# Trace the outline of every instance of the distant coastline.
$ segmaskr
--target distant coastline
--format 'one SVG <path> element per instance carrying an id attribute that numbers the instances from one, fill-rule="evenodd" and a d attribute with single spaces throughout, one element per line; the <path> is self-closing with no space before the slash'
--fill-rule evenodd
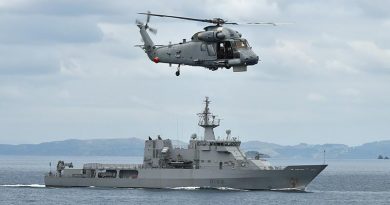
<path id="1" fill-rule="evenodd" d="M 61 141 L 48 142 L 37 144 L 22 144 L 18 145 L 0 144 L 0 155 L 34 155 L 38 156 L 43 155 L 72 156 L 143 156 L 144 143 L 144 139 L 135 138 L 122 139 L 105 139 L 83 140 L 72 139 Z M 252 141 L 242 142 L 241 148 L 246 151 L 256 151 L 274 158 L 313 159 L 322 159 L 325 150 L 326 159 L 376 159 L 379 155 L 390 156 L 390 140 L 386 140 L 362 144 L 359 146 L 350 146 L 342 144 L 330 144 L 314 145 L 302 143 L 297 145 L 287 146 L 258 141 Z M 186 146 L 185 142 L 173 140 L 173 143 L 177 146 Z"/>

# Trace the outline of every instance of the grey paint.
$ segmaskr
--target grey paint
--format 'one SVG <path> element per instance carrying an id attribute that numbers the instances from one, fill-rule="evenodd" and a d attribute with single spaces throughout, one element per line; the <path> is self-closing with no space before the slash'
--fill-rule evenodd
<path id="1" fill-rule="evenodd" d="M 204 27 L 205 31 L 198 32 L 193 35 L 190 41 L 184 41 L 178 44 L 160 45 L 155 45 L 148 34 L 147 29 L 150 29 L 148 25 L 137 21 L 137 25 L 140 29 L 140 33 L 144 43 L 141 47 L 149 57 L 149 59 L 157 63 L 166 63 L 170 65 L 175 64 L 179 65 L 178 70 L 177 75 L 180 75 L 180 65 L 199 66 L 207 68 L 214 71 L 220 68 L 225 68 L 230 69 L 232 66 L 234 72 L 241 72 L 246 71 L 247 66 L 258 64 L 259 58 L 253 51 L 246 41 L 239 32 L 226 27 L 219 25 Z M 224 44 L 223 49 L 218 49 L 218 44 Z M 243 46 L 238 46 L 240 42 L 244 42 Z M 229 49 L 231 50 L 231 54 L 227 54 Z"/>
<path id="2" fill-rule="evenodd" d="M 139 169 L 139 175 L 137 179 L 105 178 L 83 178 L 67 177 L 45 176 L 45 185 L 49 187 L 87 187 L 91 186 L 100 187 L 114 187 L 123 188 L 127 187 L 142 188 L 164 188 L 187 187 L 227 187 L 239 189 L 256 190 L 287 189 L 297 189 L 302 190 L 328 165 L 303 165 L 299 166 L 289 166 L 282 170 L 235 170 L 191 169 Z"/>
<path id="3" fill-rule="evenodd" d="M 131 187 L 154 188 L 193 187 L 227 187 L 241 189 L 255 189 L 259 190 L 270 189 L 297 189 L 302 190 L 328 165 L 307 165 L 280 167 L 271 166 L 269 162 L 263 159 L 248 159 L 240 149 L 241 142 L 227 132 L 226 139 L 216 140 L 212 128 L 219 126 L 219 120 L 215 118 L 208 108 L 210 102 L 207 97 L 204 111 L 200 115 L 199 125 L 206 129 L 202 140 L 193 135 L 187 148 L 173 148 L 171 140 L 158 138 L 145 140 L 144 159 L 143 164 L 134 165 L 130 164 L 85 164 L 82 169 L 65 168 L 66 163 L 59 163 L 56 173 L 48 173 L 44 178 L 46 186 L 61 187 L 84 187 L 88 186 L 107 187 Z M 139 173 L 133 175 L 129 178 L 120 178 L 120 172 L 125 170 Z M 108 178 L 101 177 L 112 175 Z"/>

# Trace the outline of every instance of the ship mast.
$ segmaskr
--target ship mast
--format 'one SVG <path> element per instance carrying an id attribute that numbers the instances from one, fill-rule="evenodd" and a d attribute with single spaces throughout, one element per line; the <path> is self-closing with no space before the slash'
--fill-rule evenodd
<path id="1" fill-rule="evenodd" d="M 219 126 L 220 120 L 221 119 L 216 119 L 216 116 L 211 113 L 209 109 L 209 106 L 210 102 L 208 97 L 207 96 L 204 102 L 205 102 L 205 108 L 202 113 L 198 113 L 199 118 L 199 122 L 198 125 L 204 128 L 204 140 L 215 140 L 215 137 L 213 129 L 218 126 Z"/>

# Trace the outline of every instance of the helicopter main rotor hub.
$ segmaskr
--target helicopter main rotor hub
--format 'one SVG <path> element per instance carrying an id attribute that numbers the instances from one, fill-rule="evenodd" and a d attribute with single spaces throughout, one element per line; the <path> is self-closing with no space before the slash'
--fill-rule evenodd
<path id="1" fill-rule="evenodd" d="M 224 24 L 226 21 L 220 18 L 214 18 L 209 22 L 215 24 L 218 26 Z"/>

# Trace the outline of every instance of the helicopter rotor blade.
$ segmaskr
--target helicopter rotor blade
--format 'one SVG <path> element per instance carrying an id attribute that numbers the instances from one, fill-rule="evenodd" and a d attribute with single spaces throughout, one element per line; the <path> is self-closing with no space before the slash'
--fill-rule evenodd
<path id="1" fill-rule="evenodd" d="M 149 11 L 148 10 L 146 15 L 147 15 L 146 25 L 149 23 L 150 19 L 151 14 L 150 16 L 151 12 Z"/>
<path id="2" fill-rule="evenodd" d="M 148 26 L 148 30 L 155 35 L 157 34 L 157 29 L 149 27 Z"/>
<path id="3" fill-rule="evenodd" d="M 150 16 L 153 16 L 165 18 L 171 18 L 187 20 L 193 21 L 204 22 L 214 24 L 218 25 L 217 26 L 225 24 L 230 25 L 265 25 L 276 26 L 284 24 L 291 24 L 289 23 L 285 23 L 265 22 L 253 22 L 245 23 L 229 22 L 226 20 L 220 18 L 206 19 L 190 18 L 188 17 L 178 16 L 159 14 L 151 13 L 149 10 L 147 13 L 143 12 L 144 13 L 137 13 L 143 15 L 147 15 L 147 21 L 146 25 L 147 25 L 150 19 Z"/>
<path id="4" fill-rule="evenodd" d="M 228 22 L 224 24 L 235 25 L 244 25 L 261 26 L 277 26 L 291 24 L 293 23 L 285 22 L 256 22 L 242 23 Z"/>
<path id="5" fill-rule="evenodd" d="M 266 25 L 277 26 L 277 24 L 272 22 L 252 22 L 250 23 L 245 23 L 248 25 Z"/>
<path id="6" fill-rule="evenodd" d="M 230 25 L 240 25 L 240 23 L 230 22 L 225 22 L 225 24 Z"/>
<path id="7" fill-rule="evenodd" d="M 139 14 L 151 16 L 154 16 L 166 18 L 172 18 L 188 20 L 202 22 L 213 23 L 213 20 L 209 19 L 200 19 L 192 18 L 177 16 L 168 15 L 158 14 L 151 13 L 147 12 L 149 13 L 137 13 Z"/>
<path id="8" fill-rule="evenodd" d="M 149 12 L 143 14 L 147 15 L 146 23 L 145 24 L 141 21 L 137 19 L 136 18 L 136 23 L 137 25 L 141 25 L 145 27 L 145 29 L 149 30 L 152 33 L 156 35 L 157 33 L 157 29 L 153 28 L 152 29 L 149 25 L 148 27 L 148 23 L 150 22 L 150 11 L 147 11 Z"/>

